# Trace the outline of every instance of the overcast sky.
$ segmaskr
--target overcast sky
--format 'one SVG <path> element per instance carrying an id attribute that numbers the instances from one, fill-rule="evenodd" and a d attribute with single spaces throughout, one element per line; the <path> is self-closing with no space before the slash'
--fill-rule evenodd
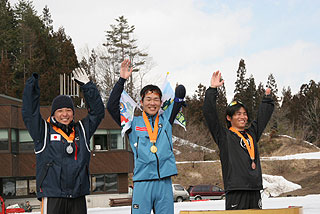
<path id="1" fill-rule="evenodd" d="M 320 81 L 320 0 L 259 0 L 254 1 L 230 0 L 223 1 L 211 0 L 111 0 L 34 0 L 33 3 L 39 16 L 46 4 L 49 8 L 52 16 L 54 29 L 63 26 L 67 35 L 72 38 L 79 59 L 86 48 L 90 49 L 100 47 L 105 40 L 105 31 L 110 29 L 110 24 L 116 24 L 114 19 L 122 15 L 128 19 L 129 25 L 136 25 L 135 36 L 138 40 L 139 48 L 146 48 L 156 65 L 148 75 L 148 83 L 156 84 L 160 86 L 167 72 L 169 72 L 169 80 L 173 86 L 178 82 L 185 85 L 189 95 L 193 94 L 199 83 L 209 86 L 212 71 L 221 70 L 225 83 L 229 102 L 233 94 L 236 72 L 240 59 L 245 59 L 248 77 L 252 74 L 256 81 L 257 86 L 261 82 L 265 85 L 269 74 L 273 73 L 277 82 L 279 92 L 284 87 L 290 86 L 293 93 L 297 93 L 301 85 L 311 80 Z M 11 4 L 18 1 L 10 0 Z"/>

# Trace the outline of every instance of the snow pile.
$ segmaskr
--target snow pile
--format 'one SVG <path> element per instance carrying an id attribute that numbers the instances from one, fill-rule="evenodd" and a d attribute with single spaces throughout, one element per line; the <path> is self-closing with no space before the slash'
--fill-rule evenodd
<path id="1" fill-rule="evenodd" d="M 189 146 L 193 148 L 200 148 L 202 150 L 210 153 L 214 153 L 216 151 L 211 149 L 210 149 L 206 147 L 197 145 L 197 144 L 192 143 L 189 141 L 179 138 L 175 136 L 172 136 L 172 140 L 175 145 L 180 146 Z M 176 152 L 180 152 L 179 155 L 181 152 L 178 150 L 176 150 Z"/>
<path id="2" fill-rule="evenodd" d="M 173 151 L 175 155 L 180 155 L 182 152 L 174 148 L 173 147 Z"/>
<path id="3" fill-rule="evenodd" d="M 320 159 L 320 152 L 314 152 L 310 153 L 300 153 L 292 155 L 279 156 L 267 157 L 262 157 L 259 159 L 264 160 L 284 160 L 301 159 Z"/>
<path id="4" fill-rule="evenodd" d="M 318 149 L 319 151 L 320 149 L 320 148 L 313 144 L 307 141 L 301 141 L 303 142 Z M 285 137 L 290 139 L 297 140 L 296 138 L 286 135 L 278 135 L 281 137 Z"/>
<path id="5" fill-rule="evenodd" d="M 273 197 L 281 195 L 281 194 L 299 189 L 301 189 L 301 186 L 285 179 L 284 177 L 280 176 L 276 176 L 263 174 L 263 184 L 264 190 L 262 194 L 262 197 Z"/>

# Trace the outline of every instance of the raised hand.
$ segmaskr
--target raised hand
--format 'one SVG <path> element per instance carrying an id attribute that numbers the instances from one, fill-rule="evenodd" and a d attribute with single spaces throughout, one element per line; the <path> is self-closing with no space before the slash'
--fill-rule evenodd
<path id="1" fill-rule="evenodd" d="M 211 82 L 210 87 L 213 88 L 217 88 L 223 85 L 224 81 L 225 80 L 221 80 L 221 74 L 219 70 L 215 72 L 214 72 L 211 78 Z"/>
<path id="2" fill-rule="evenodd" d="M 129 70 L 130 64 L 131 63 L 129 59 L 126 59 L 121 63 L 120 76 L 121 77 L 125 79 L 127 79 L 131 76 L 132 72 L 132 66 Z"/>
<path id="3" fill-rule="evenodd" d="M 73 71 L 74 79 L 79 85 L 83 85 L 89 82 L 90 80 L 86 72 L 80 68 L 77 68 Z"/>

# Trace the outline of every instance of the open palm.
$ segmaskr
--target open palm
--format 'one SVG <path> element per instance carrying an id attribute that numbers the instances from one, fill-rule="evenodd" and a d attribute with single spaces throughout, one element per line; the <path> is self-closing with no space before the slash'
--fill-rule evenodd
<path id="1" fill-rule="evenodd" d="M 121 77 L 125 79 L 127 79 L 131 76 L 132 72 L 132 66 L 129 70 L 130 64 L 131 63 L 129 59 L 126 59 L 121 63 L 120 76 Z"/>
<path id="2" fill-rule="evenodd" d="M 217 72 L 214 72 L 212 76 L 211 81 L 210 87 L 215 88 L 217 88 L 223 85 L 224 81 L 224 80 L 221 79 L 221 75 L 220 71 L 215 71 Z"/>

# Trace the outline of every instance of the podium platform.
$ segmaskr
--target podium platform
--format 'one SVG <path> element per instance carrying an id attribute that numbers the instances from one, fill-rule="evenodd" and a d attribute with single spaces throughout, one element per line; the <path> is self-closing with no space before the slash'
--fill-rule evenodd
<path id="1" fill-rule="evenodd" d="M 303 207 L 299 207 L 294 207 L 275 209 L 264 209 L 260 210 L 256 209 L 244 210 L 235 210 L 213 211 L 180 211 L 180 214 L 303 214 Z"/>

